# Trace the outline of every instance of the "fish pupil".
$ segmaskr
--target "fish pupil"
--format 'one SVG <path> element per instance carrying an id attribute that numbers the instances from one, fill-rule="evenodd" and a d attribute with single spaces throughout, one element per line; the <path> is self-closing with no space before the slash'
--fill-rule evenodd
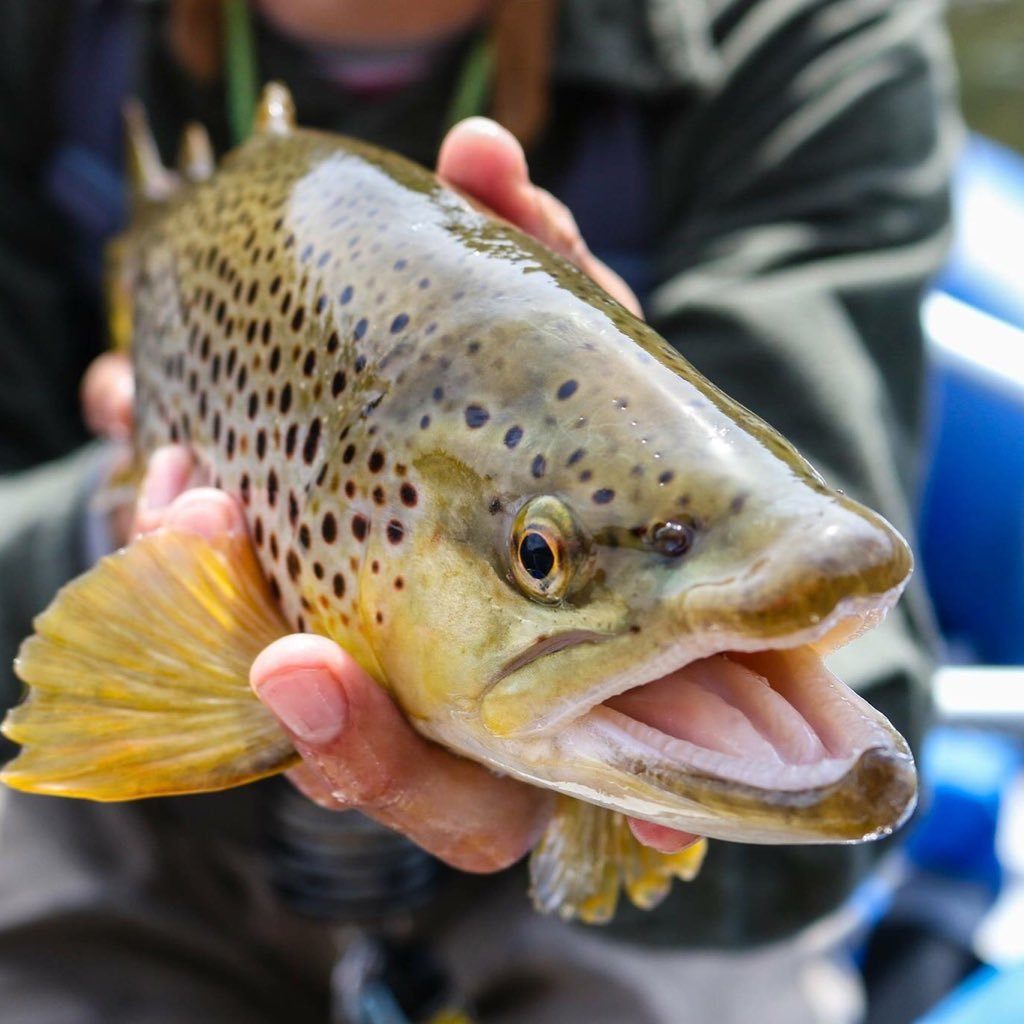
<path id="1" fill-rule="evenodd" d="M 555 567 L 555 554 L 549 542 L 540 534 L 536 532 L 529 532 L 522 538 L 519 548 L 520 562 L 527 573 L 536 580 L 541 581 L 547 578 Z"/>

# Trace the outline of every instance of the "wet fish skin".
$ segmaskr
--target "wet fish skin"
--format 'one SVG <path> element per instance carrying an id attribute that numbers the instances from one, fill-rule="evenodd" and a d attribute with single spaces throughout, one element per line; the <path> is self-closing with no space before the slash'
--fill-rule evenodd
<path id="1" fill-rule="evenodd" d="M 272 111 L 259 131 L 213 173 L 146 207 L 118 245 L 113 292 L 131 307 L 115 311 L 134 335 L 137 447 L 142 456 L 170 440 L 188 444 L 214 483 L 240 498 L 270 593 L 292 628 L 332 637 L 391 691 L 418 730 L 450 748 L 528 781 L 616 810 L 708 835 L 762 842 L 850 841 L 891 832 L 913 806 L 913 766 L 907 747 L 882 717 L 864 705 L 863 746 L 834 752 L 838 768 L 801 785 L 753 785 L 668 763 L 621 730 L 602 701 L 712 654 L 819 645 L 878 620 L 897 599 L 912 568 L 908 547 L 883 519 L 830 488 L 787 441 L 700 376 L 677 352 L 568 263 L 442 185 L 424 169 L 360 142 L 300 129 Z M 557 869 L 585 853 L 595 828 L 569 809 L 559 843 L 546 844 Z M 629 870 L 646 906 L 665 887 L 651 883 L 646 862 Z M 563 890 L 546 878 L 544 904 L 559 907 Z M 605 841 L 628 861 L 619 831 Z M 523 548 L 525 536 L 548 538 L 537 549 Z"/>

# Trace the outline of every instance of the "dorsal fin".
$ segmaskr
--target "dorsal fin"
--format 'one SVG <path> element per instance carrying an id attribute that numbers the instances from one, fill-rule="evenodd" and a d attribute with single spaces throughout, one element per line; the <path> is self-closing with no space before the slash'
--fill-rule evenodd
<path id="1" fill-rule="evenodd" d="M 181 139 L 178 160 L 179 173 L 187 180 L 193 182 L 205 181 L 211 177 L 215 170 L 215 159 L 211 140 L 205 127 L 197 122 L 189 122 L 184 129 Z"/>
<path id="2" fill-rule="evenodd" d="M 278 82 L 270 82 L 264 88 L 261 94 L 256 113 L 254 131 L 260 134 L 288 134 L 296 127 L 296 120 L 294 103 L 290 92 L 286 86 Z"/>
<path id="3" fill-rule="evenodd" d="M 151 202 L 163 202 L 177 189 L 179 181 L 176 175 L 163 165 L 143 106 L 136 98 L 126 100 L 123 109 L 126 133 L 128 171 L 133 193 L 133 198 Z"/>

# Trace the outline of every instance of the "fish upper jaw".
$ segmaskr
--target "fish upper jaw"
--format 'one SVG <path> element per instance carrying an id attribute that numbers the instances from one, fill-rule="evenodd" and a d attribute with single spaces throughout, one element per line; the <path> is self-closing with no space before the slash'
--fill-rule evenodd
<path id="1" fill-rule="evenodd" d="M 709 630 L 696 635 L 686 633 L 678 641 L 661 646 L 648 656 L 629 659 L 625 670 L 603 677 L 585 690 L 562 692 L 557 702 L 535 701 L 516 677 L 516 672 L 506 670 L 535 663 L 519 655 L 496 675 L 481 698 L 480 717 L 485 730 L 496 737 L 507 738 L 557 731 L 608 699 L 664 677 L 699 659 L 726 652 L 746 653 L 808 647 L 825 655 L 880 623 L 899 598 L 905 585 L 905 580 L 884 596 L 850 597 L 840 601 L 827 616 L 786 636 L 769 639 L 722 630 Z M 547 639 L 542 657 L 551 661 L 546 670 L 557 673 L 555 661 L 581 645 L 617 645 L 629 639 L 629 630 L 610 635 L 573 630 L 573 642 L 558 644 L 558 635 Z"/>

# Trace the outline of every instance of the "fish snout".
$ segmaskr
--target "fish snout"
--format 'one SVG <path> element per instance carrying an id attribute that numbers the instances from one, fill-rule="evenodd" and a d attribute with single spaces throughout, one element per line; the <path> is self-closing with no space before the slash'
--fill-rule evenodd
<path id="1" fill-rule="evenodd" d="M 748 547 L 740 564 L 723 561 L 715 566 L 716 579 L 698 582 L 683 592 L 679 610 L 688 630 L 724 629 L 741 636 L 768 639 L 811 628 L 828 619 L 843 604 L 865 609 L 890 607 L 905 585 L 913 569 L 913 558 L 907 542 L 886 520 L 846 498 L 832 500 L 825 511 L 813 516 L 795 517 L 781 526 L 764 548 Z"/>

